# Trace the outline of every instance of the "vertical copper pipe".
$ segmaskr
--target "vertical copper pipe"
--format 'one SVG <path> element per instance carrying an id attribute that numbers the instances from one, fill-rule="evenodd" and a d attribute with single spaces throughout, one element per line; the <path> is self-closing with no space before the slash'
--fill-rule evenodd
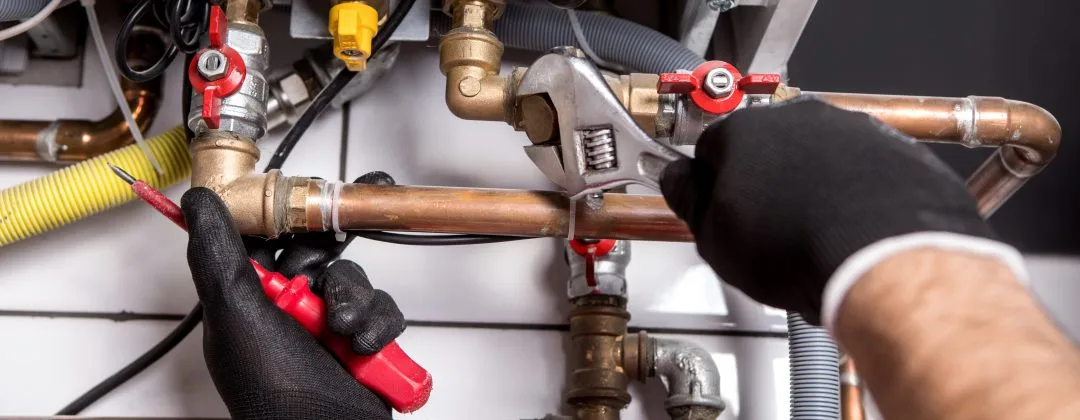
<path id="1" fill-rule="evenodd" d="M 976 198 L 980 212 L 988 217 L 1032 176 L 1042 170 L 1054 157 L 1060 145 L 1061 129 L 1055 118 L 1044 109 L 1028 103 L 1000 98 L 983 97 L 952 98 L 816 92 L 803 92 L 842 108 L 869 114 L 911 136 L 924 141 L 956 143 L 971 147 L 999 147 L 998 151 L 987 160 L 968 180 L 968 185 Z"/>
<path id="2" fill-rule="evenodd" d="M 841 420 L 865 420 L 865 413 L 862 402 L 862 392 L 859 378 L 852 360 L 845 356 L 840 368 L 841 396 Z"/>

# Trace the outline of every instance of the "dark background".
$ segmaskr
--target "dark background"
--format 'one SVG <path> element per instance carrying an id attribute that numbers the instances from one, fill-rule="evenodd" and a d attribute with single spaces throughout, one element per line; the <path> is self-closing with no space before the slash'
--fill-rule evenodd
<path id="1" fill-rule="evenodd" d="M 790 84 L 808 90 L 944 96 L 998 96 L 1035 103 L 1049 110 L 1062 125 L 1064 136 L 1059 154 L 1046 170 L 1032 179 L 990 219 L 999 234 L 1025 252 L 1080 254 L 1080 180 L 1076 171 L 1080 164 L 1080 145 L 1077 95 L 1080 91 L 1075 57 L 1080 53 L 1080 2 L 1066 0 L 1021 2 L 1002 0 L 917 0 L 893 1 L 862 0 L 820 0 L 789 63 Z M 934 149 L 961 174 L 970 174 L 988 154 L 988 149 L 972 149 L 951 145 L 937 145 Z"/>

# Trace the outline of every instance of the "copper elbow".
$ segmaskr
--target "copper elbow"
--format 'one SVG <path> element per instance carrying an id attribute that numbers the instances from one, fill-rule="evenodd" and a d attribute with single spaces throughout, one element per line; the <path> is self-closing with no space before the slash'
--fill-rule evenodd
<path id="1" fill-rule="evenodd" d="M 1031 177 L 1041 171 L 1056 155 L 1062 137 L 1060 123 L 1045 109 L 1029 103 L 993 97 L 978 97 L 954 98 L 815 92 L 803 92 L 840 108 L 868 114 L 917 139 L 930 142 L 944 142 L 960 144 L 969 147 L 995 147 L 999 149 L 968 179 L 968 186 L 976 200 L 979 212 L 988 217 Z"/>
<path id="2" fill-rule="evenodd" d="M 134 141 L 122 111 L 119 107 L 103 119 L 97 121 L 81 120 L 33 121 L 0 121 L 0 160 L 67 162 L 86 160 L 130 144 Z M 150 127 L 159 108 L 161 99 L 161 83 L 159 79 L 140 84 L 123 79 L 121 83 L 127 103 L 140 130 L 145 131 Z"/>

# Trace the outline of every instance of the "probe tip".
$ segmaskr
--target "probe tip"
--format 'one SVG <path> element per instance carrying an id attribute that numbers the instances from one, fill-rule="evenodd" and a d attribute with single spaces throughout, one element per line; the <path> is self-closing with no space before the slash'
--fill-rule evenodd
<path id="1" fill-rule="evenodd" d="M 114 165 L 108 162 L 107 164 L 115 174 L 123 180 L 130 185 L 134 184 L 137 180 L 135 178 L 125 171 Z"/>

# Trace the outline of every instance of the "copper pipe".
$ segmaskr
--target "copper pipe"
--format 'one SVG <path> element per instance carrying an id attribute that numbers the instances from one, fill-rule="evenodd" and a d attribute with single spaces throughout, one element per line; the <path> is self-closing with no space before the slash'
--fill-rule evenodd
<path id="1" fill-rule="evenodd" d="M 841 396 L 841 420 L 865 420 L 865 412 L 862 402 L 862 392 L 859 378 L 853 362 L 850 358 L 845 357 L 842 362 L 840 368 Z"/>
<path id="2" fill-rule="evenodd" d="M 437 187 L 391 186 L 348 184 L 341 186 L 340 199 L 327 198 L 335 195 L 322 180 L 309 180 L 310 188 L 295 188 L 287 201 L 291 203 L 306 203 L 305 216 L 290 217 L 287 224 L 290 231 L 323 231 L 332 229 L 329 199 L 337 202 L 338 227 L 342 229 L 367 229 L 430 232 L 451 232 L 536 237 L 568 237 L 570 225 L 569 201 L 561 192 Z M 684 223 L 673 214 L 661 197 L 619 194 L 606 194 L 604 206 L 599 210 L 593 210 L 579 201 L 575 211 L 575 234 L 582 237 L 641 240 L 678 241 L 691 241 L 692 237 Z"/>
<path id="3" fill-rule="evenodd" d="M 986 216 L 990 215 L 1031 177 L 1043 169 L 1056 155 L 1061 139 L 1061 127 L 1055 118 L 1044 109 L 1025 102 L 989 97 L 952 98 L 817 92 L 803 92 L 845 109 L 869 114 L 911 136 L 924 141 L 955 143 L 971 147 L 999 147 L 998 151 L 987 160 L 968 180 L 969 188 L 975 196 L 980 212 Z"/>
<path id="4" fill-rule="evenodd" d="M 119 107 L 103 119 L 98 121 L 80 120 L 34 121 L 0 121 L 0 161 L 37 161 L 68 162 L 85 160 L 130 144 L 134 141 L 122 112 Z M 127 103 L 140 130 L 146 131 L 153 121 L 159 108 L 161 96 L 161 79 L 139 84 L 123 79 L 121 83 Z"/>

